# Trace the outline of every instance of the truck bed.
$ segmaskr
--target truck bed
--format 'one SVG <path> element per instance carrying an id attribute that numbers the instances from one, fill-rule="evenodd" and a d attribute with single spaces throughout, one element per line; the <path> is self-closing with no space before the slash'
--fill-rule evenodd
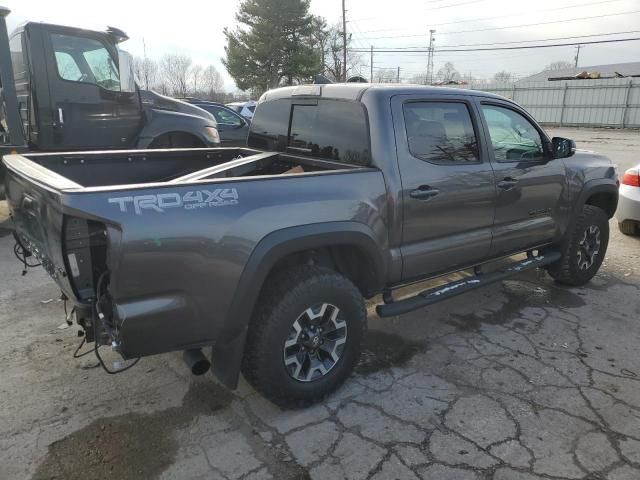
<path id="1" fill-rule="evenodd" d="M 268 176 L 285 174 L 341 170 L 358 167 L 327 160 L 320 160 L 283 153 L 267 152 L 244 148 L 203 148 L 195 149 L 138 150 L 61 153 L 29 153 L 21 155 L 11 155 L 4 157 L 7 166 L 60 190 L 113 186 L 172 183 L 182 183 L 208 179 L 255 176 Z"/>

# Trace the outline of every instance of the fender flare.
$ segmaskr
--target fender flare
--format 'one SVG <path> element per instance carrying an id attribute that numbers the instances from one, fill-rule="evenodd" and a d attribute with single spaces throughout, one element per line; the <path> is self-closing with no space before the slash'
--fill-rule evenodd
<path id="1" fill-rule="evenodd" d="M 609 193 L 614 195 L 615 199 L 615 207 L 617 207 L 618 197 L 618 185 L 614 179 L 602 178 L 600 179 L 594 179 L 585 183 L 576 198 L 570 211 L 570 217 L 565 230 L 563 233 L 563 238 L 566 233 L 571 231 L 579 215 L 582 208 L 591 196 L 598 193 Z"/>
<path id="2" fill-rule="evenodd" d="M 615 207 L 617 207 L 618 197 L 618 185 L 614 179 L 603 178 L 601 179 L 594 179 L 587 182 L 584 185 L 578 196 L 573 208 L 572 219 L 576 218 L 576 216 L 581 208 L 585 205 L 589 197 L 598 193 L 608 193 L 614 195 L 615 199 Z"/>
<path id="3" fill-rule="evenodd" d="M 278 261 L 293 253 L 321 247 L 344 245 L 355 246 L 366 252 L 374 270 L 376 288 L 382 289 L 386 280 L 386 275 L 388 270 L 383 248 L 376 240 L 372 230 L 367 225 L 357 222 L 329 222 L 317 224 L 312 224 L 287 228 L 273 232 L 264 237 L 255 247 L 242 273 L 227 315 L 228 333 L 218 340 L 212 349 L 212 371 L 224 385 L 230 388 L 237 387 L 243 353 L 250 320 L 263 284 L 271 270 Z"/>

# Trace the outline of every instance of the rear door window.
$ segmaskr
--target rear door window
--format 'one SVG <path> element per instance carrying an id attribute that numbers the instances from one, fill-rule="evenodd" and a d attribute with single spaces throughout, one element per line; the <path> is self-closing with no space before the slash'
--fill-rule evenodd
<path id="1" fill-rule="evenodd" d="M 284 99 L 269 102 L 259 105 L 255 112 L 249 137 L 249 146 L 288 152 L 301 155 L 360 165 L 369 165 L 370 155 L 368 126 L 364 107 L 358 102 L 331 100 L 298 100 Z"/>
<path id="2" fill-rule="evenodd" d="M 442 164 L 475 163 L 479 162 L 477 138 L 467 105 L 463 103 L 445 102 L 411 102 L 403 106 L 406 132 L 409 149 L 412 155 L 417 158 L 431 163 Z"/>

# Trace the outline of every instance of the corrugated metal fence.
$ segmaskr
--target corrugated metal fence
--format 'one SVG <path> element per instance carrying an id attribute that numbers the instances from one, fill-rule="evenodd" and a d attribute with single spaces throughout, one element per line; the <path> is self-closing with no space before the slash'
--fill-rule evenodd
<path id="1" fill-rule="evenodd" d="M 618 79 L 606 79 L 533 82 L 503 83 L 476 85 L 472 84 L 464 87 L 494 93 L 511 99 L 525 108 L 542 124 L 565 126 L 640 128 L 640 78 L 622 78 Z"/>

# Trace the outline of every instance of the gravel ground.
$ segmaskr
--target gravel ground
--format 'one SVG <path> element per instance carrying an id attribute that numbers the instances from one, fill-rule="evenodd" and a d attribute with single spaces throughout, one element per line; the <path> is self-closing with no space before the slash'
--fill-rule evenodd
<path id="1" fill-rule="evenodd" d="M 92 355 L 73 360 L 72 353 L 78 343 L 75 328 L 60 329 L 64 317 L 55 284 L 38 268 L 21 277 L 21 267 L 13 257 L 11 232 L 0 228 L 0 357 L 0 479 L 285 479 L 314 478 L 474 480 L 522 480 L 569 478 L 622 480 L 640 478 L 640 358 L 636 352 L 640 336 L 640 238 L 623 237 L 612 222 L 612 238 L 605 264 L 595 279 L 585 288 L 558 288 L 542 272 L 532 272 L 397 318 L 382 321 L 371 312 L 368 346 L 355 375 L 325 403 L 300 411 L 280 411 L 244 383 L 233 393 L 222 388 L 209 376 L 191 377 L 176 353 L 146 358 L 125 374 L 110 376 L 102 372 Z M 578 146 L 608 153 L 623 169 L 640 160 L 640 133 L 634 132 L 565 129 L 551 133 L 577 139 Z"/>

